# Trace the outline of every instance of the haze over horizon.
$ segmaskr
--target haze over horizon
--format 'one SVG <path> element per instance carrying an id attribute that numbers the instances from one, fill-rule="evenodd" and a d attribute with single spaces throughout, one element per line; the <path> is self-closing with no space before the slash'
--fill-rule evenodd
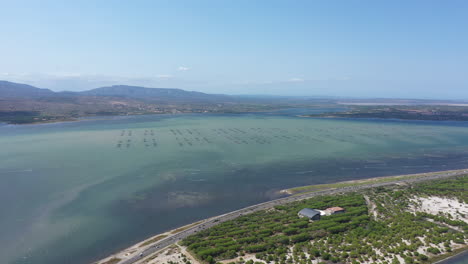
<path id="1" fill-rule="evenodd" d="M 3 3 L 0 19 L 0 33 L 3 37 L 0 43 L 0 79 L 28 84 L 57 91 L 80 91 L 103 86 L 119 84 L 192 90 L 208 93 L 364 97 L 440 99 L 468 99 L 468 19 L 466 15 L 468 3 L 461 1 L 398 1 L 384 2 L 362 1 L 331 2 L 307 1 L 270 1 L 266 2 L 236 1 L 203 1 L 191 2 L 179 1 L 97 2 L 88 0 L 64 4 L 59 1 L 11 1 Z"/>

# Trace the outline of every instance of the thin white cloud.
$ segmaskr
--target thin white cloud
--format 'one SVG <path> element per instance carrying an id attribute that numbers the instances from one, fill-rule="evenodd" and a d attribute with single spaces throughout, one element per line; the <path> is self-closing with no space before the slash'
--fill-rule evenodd
<path id="1" fill-rule="evenodd" d="M 305 80 L 301 78 L 293 78 L 289 79 L 289 82 L 304 82 Z"/>
<path id="2" fill-rule="evenodd" d="M 184 66 L 179 66 L 178 69 L 178 71 L 187 71 L 191 69 L 191 68 Z"/>

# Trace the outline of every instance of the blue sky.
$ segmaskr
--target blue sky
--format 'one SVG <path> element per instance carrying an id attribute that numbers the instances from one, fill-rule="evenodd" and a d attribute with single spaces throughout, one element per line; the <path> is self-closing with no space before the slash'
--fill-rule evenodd
<path id="1" fill-rule="evenodd" d="M 468 99 L 468 1 L 353 1 L 273 1 L 222 1 L 176 1 L 47 1 L 0 1 L 0 79 L 27 83 L 56 90 L 82 90 L 110 84 L 129 84 L 153 87 L 172 87 L 214 93 L 246 94 L 313 95 Z"/>

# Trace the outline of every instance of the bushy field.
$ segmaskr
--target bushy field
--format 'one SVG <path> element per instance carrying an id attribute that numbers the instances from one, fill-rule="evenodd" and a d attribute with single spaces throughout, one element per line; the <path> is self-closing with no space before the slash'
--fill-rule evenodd
<path id="1" fill-rule="evenodd" d="M 286 252 L 288 245 L 309 240 L 327 235 L 329 233 L 337 233 L 363 225 L 369 221 L 365 201 L 361 195 L 352 194 L 344 196 L 327 196 L 301 202 L 293 203 L 283 206 L 276 206 L 273 210 L 259 212 L 249 215 L 240 217 L 233 221 L 226 222 L 186 239 L 184 243 L 200 258 L 209 262 L 213 262 L 212 258 L 227 259 L 235 257 L 239 251 L 249 253 L 266 252 L 277 253 Z M 346 208 L 347 213 L 324 217 L 320 221 L 310 222 L 306 219 L 297 217 L 297 212 L 305 207 L 323 209 L 333 206 L 340 206 Z"/>
<path id="2" fill-rule="evenodd" d="M 267 211 L 261 211 L 226 222 L 187 238 L 183 242 L 199 259 L 208 263 L 215 263 L 219 260 L 254 254 L 258 260 L 268 263 L 310 263 L 314 262 L 353 263 L 422 263 L 431 256 L 451 252 L 453 245 L 465 243 L 466 223 L 451 219 L 443 215 L 431 215 L 424 213 L 412 213 L 407 210 L 410 199 L 415 193 L 433 195 L 454 195 L 459 199 L 467 194 L 460 190 L 467 184 L 467 176 L 451 180 L 435 181 L 418 185 L 414 188 L 396 187 L 374 189 L 365 193 L 354 193 L 330 196 L 324 196 L 276 207 Z M 346 213 L 323 217 L 318 221 L 310 222 L 306 219 L 297 217 L 297 212 L 303 208 L 312 208 L 323 209 L 337 205 L 346 209 Z M 370 199 L 376 209 L 377 218 L 370 214 L 364 195 Z M 440 224 L 447 223 L 450 227 Z"/>
<path id="3" fill-rule="evenodd" d="M 464 176 L 446 180 L 433 181 L 427 182 L 423 182 L 416 185 L 411 189 L 407 191 L 411 193 L 436 196 L 456 198 L 462 202 L 468 203 L 468 176 Z"/>

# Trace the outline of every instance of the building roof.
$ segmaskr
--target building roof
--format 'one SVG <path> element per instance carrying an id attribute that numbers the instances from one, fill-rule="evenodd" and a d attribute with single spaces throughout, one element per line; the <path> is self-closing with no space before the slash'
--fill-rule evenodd
<path id="1" fill-rule="evenodd" d="M 344 211 L 344 209 L 340 207 L 330 207 L 332 208 L 327 208 L 326 210 L 334 212 L 343 211 Z"/>
<path id="2" fill-rule="evenodd" d="M 305 208 L 299 211 L 299 213 L 300 215 L 310 218 L 314 217 L 316 215 L 320 215 L 320 211 L 309 208 Z"/>

